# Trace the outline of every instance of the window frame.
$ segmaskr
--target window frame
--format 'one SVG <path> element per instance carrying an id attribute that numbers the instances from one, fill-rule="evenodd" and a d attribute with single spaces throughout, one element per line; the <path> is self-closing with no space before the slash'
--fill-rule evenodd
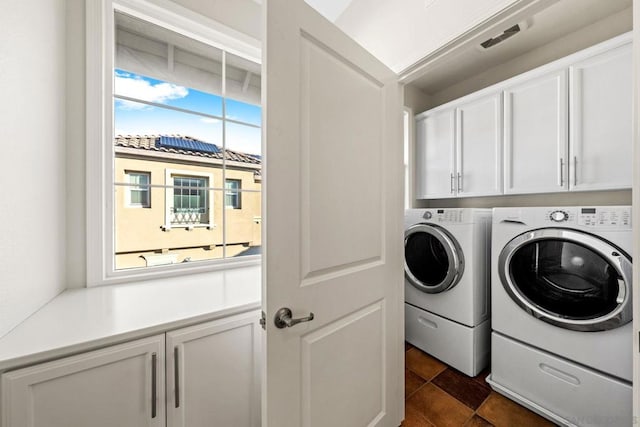
<path id="1" fill-rule="evenodd" d="M 113 104 L 113 79 L 115 43 L 114 13 L 118 11 L 166 28 L 170 30 L 256 63 L 261 64 L 261 45 L 260 41 L 191 10 L 167 0 L 97 0 L 86 3 L 86 87 L 86 215 L 92 221 L 86 221 L 86 278 L 88 287 L 162 278 L 193 273 L 201 273 L 246 265 L 255 265 L 261 262 L 259 256 L 176 264 L 172 266 L 121 270 L 115 270 L 115 244 L 114 211 L 115 207 L 114 176 L 113 121 L 114 117 Z"/>
<path id="2" fill-rule="evenodd" d="M 226 178 L 224 185 L 224 205 L 225 209 L 231 209 L 238 210 L 242 209 L 242 179 Z M 231 206 L 227 202 L 227 197 L 228 195 L 232 196 L 235 195 L 235 202 Z M 237 183 L 237 188 L 233 189 L 227 189 L 227 182 L 233 182 Z"/>
<path id="3" fill-rule="evenodd" d="M 125 207 L 130 208 L 151 208 L 151 173 L 139 171 L 125 170 L 125 174 L 127 178 L 126 181 L 129 185 L 126 187 L 125 196 Z M 146 199 L 146 203 L 133 203 L 131 195 L 133 190 L 142 191 L 146 191 L 147 195 Z M 133 175 L 144 176 L 148 178 L 147 184 L 142 184 L 130 182 Z"/>
<path id="4" fill-rule="evenodd" d="M 187 170 L 175 169 L 165 169 L 165 223 L 164 227 L 165 231 L 174 228 L 185 228 L 189 229 L 205 227 L 212 228 L 216 226 L 214 220 L 213 212 L 215 207 L 214 202 L 214 187 L 213 174 Z M 172 214 L 171 209 L 174 203 L 174 180 L 176 177 L 197 178 L 203 178 L 207 180 L 208 184 L 203 188 L 207 193 L 207 199 L 208 203 L 206 215 L 207 215 L 207 221 L 202 223 L 184 224 L 172 223 L 171 218 Z"/>

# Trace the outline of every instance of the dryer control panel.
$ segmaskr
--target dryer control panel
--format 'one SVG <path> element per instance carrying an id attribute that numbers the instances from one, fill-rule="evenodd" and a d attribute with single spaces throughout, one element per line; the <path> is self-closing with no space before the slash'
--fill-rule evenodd
<path id="1" fill-rule="evenodd" d="M 464 220 L 463 209 L 430 209 L 432 210 L 427 210 L 423 216 L 423 218 L 433 222 L 439 223 L 443 222 L 450 223 L 462 223 Z"/>

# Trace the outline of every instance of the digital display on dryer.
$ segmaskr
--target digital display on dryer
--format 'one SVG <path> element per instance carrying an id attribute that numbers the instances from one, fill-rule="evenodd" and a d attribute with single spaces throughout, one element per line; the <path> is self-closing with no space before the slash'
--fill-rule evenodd
<path id="1" fill-rule="evenodd" d="M 582 214 L 595 214 L 596 212 L 596 208 L 582 208 L 581 211 Z"/>

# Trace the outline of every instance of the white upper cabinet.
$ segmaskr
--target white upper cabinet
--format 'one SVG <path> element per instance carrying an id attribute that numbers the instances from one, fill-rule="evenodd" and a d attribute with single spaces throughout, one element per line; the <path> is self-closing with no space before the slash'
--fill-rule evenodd
<path id="1" fill-rule="evenodd" d="M 502 93 L 498 93 L 462 104 L 456 108 L 456 188 L 458 196 L 470 197 L 502 194 Z"/>
<path id="2" fill-rule="evenodd" d="M 455 181 L 454 171 L 455 149 L 455 110 L 451 108 L 427 113 L 416 118 L 416 192 L 417 198 L 446 198 L 455 196 Z"/>
<path id="3" fill-rule="evenodd" d="M 503 194 L 519 194 L 622 189 L 631 188 L 632 178 L 632 61 L 631 34 L 624 34 L 474 94 L 465 97 L 416 116 L 416 151 L 416 198 L 470 197 Z M 456 160 L 453 165 L 448 160 L 450 155 Z"/>
<path id="4" fill-rule="evenodd" d="M 536 193 L 553 192 L 567 189 L 567 156 L 568 124 L 567 120 L 568 108 L 567 73 L 566 68 L 518 84 L 505 90 L 505 150 L 504 154 L 505 178 L 505 193 L 510 194 Z"/>
<path id="5" fill-rule="evenodd" d="M 632 55 L 631 44 L 626 44 L 576 63 L 570 67 L 570 156 L 570 174 L 569 181 L 571 190 L 596 190 L 630 188 L 632 184 Z"/>
<path id="6" fill-rule="evenodd" d="M 466 99 L 420 115 L 416 117 L 416 190 L 417 198 L 441 198 L 495 195 L 502 193 L 502 168 L 501 164 L 502 146 L 502 93 L 493 93 L 488 95 Z"/>

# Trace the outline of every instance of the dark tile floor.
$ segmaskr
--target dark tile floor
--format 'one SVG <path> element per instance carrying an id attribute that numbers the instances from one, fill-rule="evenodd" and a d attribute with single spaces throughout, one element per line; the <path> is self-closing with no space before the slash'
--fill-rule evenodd
<path id="1" fill-rule="evenodd" d="M 473 378 L 468 377 L 407 343 L 405 347 L 405 420 L 402 427 L 427 427 L 472 426 L 521 427 L 554 426 L 550 422 L 516 403 L 493 391 L 485 381 L 488 370 Z"/>

